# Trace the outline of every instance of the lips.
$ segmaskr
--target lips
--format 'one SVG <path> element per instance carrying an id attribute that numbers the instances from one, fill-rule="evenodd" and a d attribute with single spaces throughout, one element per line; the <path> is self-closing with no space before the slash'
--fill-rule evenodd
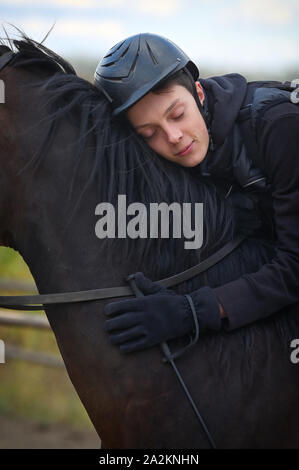
<path id="1" fill-rule="evenodd" d="M 184 156 L 186 155 L 191 151 L 193 144 L 194 141 L 193 140 L 190 144 L 180 151 L 181 152 L 176 153 L 176 156 Z"/>

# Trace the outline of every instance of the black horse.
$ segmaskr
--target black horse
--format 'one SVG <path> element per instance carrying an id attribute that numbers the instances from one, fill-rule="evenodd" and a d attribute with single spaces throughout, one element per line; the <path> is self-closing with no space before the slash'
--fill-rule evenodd
<path id="1" fill-rule="evenodd" d="M 189 172 L 154 155 L 125 124 L 113 121 L 110 106 L 106 99 L 93 85 L 77 76 L 70 65 L 50 50 L 25 37 L 0 46 L 1 55 L 13 48 L 16 53 L 13 59 L 0 73 L 5 86 L 5 103 L 0 105 L 0 156 L 1 162 L 0 243 L 18 250 L 30 268 L 40 293 L 66 292 L 126 285 L 125 278 L 131 273 L 138 271 L 155 280 L 180 272 L 208 256 L 235 236 L 235 230 L 231 207 L 225 199 L 219 196 L 212 182 L 194 176 Z M 71 380 L 106 448 L 205 448 L 210 446 L 171 368 L 164 363 L 159 347 L 125 356 L 110 344 L 103 328 L 103 300 L 90 303 L 46 307 L 46 312 Z M 299 446 L 298 367 L 290 362 L 290 341 L 299 336 L 298 308 L 294 306 L 263 321 L 230 333 L 225 332 L 201 337 L 195 346 L 178 359 L 178 365 L 218 447 L 223 448 L 256 448 L 295 447 Z M 204 202 L 204 245 L 199 251 L 184 250 L 184 239 L 98 239 L 95 233 L 96 216 L 95 209 L 99 202 L 116 203 L 118 194 L 125 194 L 129 202 Z M 178 292 L 189 292 L 205 284 L 216 286 L 230 281 L 245 273 L 253 272 L 273 257 L 275 248 L 259 240 L 248 240 L 220 263 L 201 275 L 177 288 Z M 183 345 L 180 339 L 171 343 L 173 349 Z"/>

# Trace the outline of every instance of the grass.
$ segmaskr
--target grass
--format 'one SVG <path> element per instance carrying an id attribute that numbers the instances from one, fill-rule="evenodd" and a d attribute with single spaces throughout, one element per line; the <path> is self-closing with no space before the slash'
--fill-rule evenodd
<path id="1" fill-rule="evenodd" d="M 82 428 L 92 427 L 86 412 L 76 393 L 65 369 L 60 369 L 28 363 L 6 357 L 6 364 L 0 364 L 0 413 L 17 417 L 21 417 L 43 423 L 63 423 Z M 60 355 L 53 332 L 46 330 L 36 330 L 31 328 L 4 326 L 0 324 L 0 338 L 7 344 L 12 344 L 36 351 L 40 351 Z M 0 279 L 33 280 L 30 272 L 22 258 L 18 253 L 8 248 L 0 247 Z"/>

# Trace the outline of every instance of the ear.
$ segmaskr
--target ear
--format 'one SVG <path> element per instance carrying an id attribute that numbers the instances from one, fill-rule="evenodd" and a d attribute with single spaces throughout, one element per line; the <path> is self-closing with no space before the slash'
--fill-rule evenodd
<path id="1" fill-rule="evenodd" d="M 203 104 L 205 97 L 202 86 L 201 85 L 198 81 L 195 82 L 196 90 L 197 94 L 201 104 L 203 105 Z"/>

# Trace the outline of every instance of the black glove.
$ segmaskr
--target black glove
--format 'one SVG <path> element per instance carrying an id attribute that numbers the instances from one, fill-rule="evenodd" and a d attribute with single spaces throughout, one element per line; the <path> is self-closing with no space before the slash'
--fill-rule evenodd
<path id="1" fill-rule="evenodd" d="M 110 303 L 105 306 L 104 313 L 111 318 L 105 321 L 104 328 L 108 333 L 112 344 L 119 345 L 120 350 L 125 353 L 141 350 L 171 339 L 177 338 L 192 333 L 195 328 L 195 324 L 190 305 L 185 295 L 179 295 L 172 291 L 166 289 L 145 277 L 142 273 L 135 273 L 136 286 L 146 295 L 141 297 Z M 208 287 L 204 287 L 190 294 L 198 320 L 200 334 L 207 329 L 219 330 L 221 326 L 220 310 L 217 299 L 212 289 Z"/>
<path id="2" fill-rule="evenodd" d="M 256 200 L 249 196 L 241 193 L 232 193 L 228 199 L 231 203 L 233 207 L 233 211 L 235 222 L 237 232 L 243 235 L 249 235 L 262 226 L 261 215 Z"/>

